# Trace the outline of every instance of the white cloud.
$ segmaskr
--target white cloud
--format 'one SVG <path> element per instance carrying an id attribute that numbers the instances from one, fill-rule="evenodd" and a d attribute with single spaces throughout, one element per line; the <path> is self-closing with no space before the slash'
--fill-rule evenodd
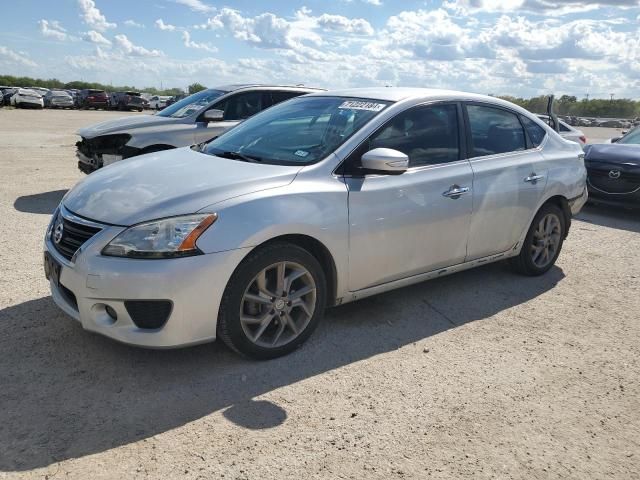
<path id="1" fill-rule="evenodd" d="M 155 26 L 161 30 L 168 31 L 174 31 L 178 28 L 177 27 L 171 24 L 167 24 L 161 19 L 157 19 L 155 22 Z"/>
<path id="2" fill-rule="evenodd" d="M 118 26 L 114 23 L 108 22 L 105 17 L 96 6 L 95 2 L 92 0 L 78 0 L 79 8 L 80 6 L 82 20 L 88 25 L 99 31 L 103 31 Z"/>
<path id="3" fill-rule="evenodd" d="M 0 46 L 0 66 L 4 66 L 4 67 L 17 65 L 20 66 L 33 67 L 37 67 L 37 64 L 33 61 L 23 52 L 16 52 L 4 46 Z"/>
<path id="4" fill-rule="evenodd" d="M 459 14 L 467 14 L 480 11 L 489 12 L 521 12 L 525 11 L 535 13 L 555 16 L 588 11 L 604 7 L 614 7 L 627 8 L 640 6 L 640 0 L 601 0 L 597 1 L 577 0 L 450 0 L 443 2 L 443 7 L 454 11 Z"/>
<path id="5" fill-rule="evenodd" d="M 70 39 L 70 37 L 65 30 L 58 21 L 50 21 L 42 19 L 38 21 L 41 32 L 43 36 L 51 38 L 62 41 Z"/>
<path id="6" fill-rule="evenodd" d="M 192 40 L 189 31 L 182 31 L 183 42 L 186 48 L 190 48 L 204 50 L 210 52 L 217 52 L 218 50 L 217 48 L 207 43 L 199 43 Z"/>
<path id="7" fill-rule="evenodd" d="M 327 14 L 325 13 L 316 18 L 316 21 L 318 25 L 326 29 L 355 34 L 360 35 L 372 35 L 375 31 L 368 21 L 361 19 L 350 19 L 344 16 Z"/>
<path id="8" fill-rule="evenodd" d="M 192 10 L 199 13 L 208 13 L 215 12 L 216 8 L 207 4 L 200 0 L 173 0 L 177 3 L 188 7 Z"/>
<path id="9" fill-rule="evenodd" d="M 131 19 L 128 19 L 123 22 L 124 25 L 129 27 L 140 28 L 145 28 L 145 25 L 141 23 L 139 23 Z"/>
<path id="10" fill-rule="evenodd" d="M 93 43 L 99 45 L 111 45 L 111 42 L 100 33 L 96 31 L 92 30 L 83 34 L 82 39 L 88 42 Z"/>
<path id="11" fill-rule="evenodd" d="M 128 39 L 126 35 L 122 34 L 119 34 L 114 37 L 115 42 L 122 52 L 132 56 L 149 57 L 153 57 L 164 56 L 163 52 L 159 50 L 149 50 L 143 47 L 135 45 Z"/>

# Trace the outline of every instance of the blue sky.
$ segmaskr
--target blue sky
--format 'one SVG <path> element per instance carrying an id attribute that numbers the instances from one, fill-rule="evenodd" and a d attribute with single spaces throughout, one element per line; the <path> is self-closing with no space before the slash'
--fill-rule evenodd
<path id="1" fill-rule="evenodd" d="M 326 87 L 386 85 L 442 87 L 485 93 L 529 96 L 550 93 L 597 97 L 640 97 L 640 0 L 453 0 L 437 1 L 345 0 L 260 1 L 246 0 L 224 3 L 211 0 L 22 0 L 5 20 L 0 35 L 0 73 L 72 80 L 79 79 L 117 85 L 183 87 L 196 81 L 209 86 L 232 82 L 263 82 L 296 83 Z"/>

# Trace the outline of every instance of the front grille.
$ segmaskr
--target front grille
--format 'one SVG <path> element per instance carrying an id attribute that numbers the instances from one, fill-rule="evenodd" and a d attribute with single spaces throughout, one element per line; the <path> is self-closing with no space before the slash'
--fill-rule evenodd
<path id="1" fill-rule="evenodd" d="M 54 246 L 59 253 L 69 260 L 71 260 L 73 256 L 82 245 L 100 231 L 100 228 L 94 227 L 71 221 L 59 215 L 51 232 L 51 240 Z M 61 222 L 62 226 L 62 236 L 58 242 L 55 241 L 55 235 L 57 227 Z"/>
<path id="2" fill-rule="evenodd" d="M 168 300 L 130 300 L 124 302 L 126 310 L 134 323 L 138 328 L 145 329 L 158 329 L 165 325 L 172 311 L 172 303 Z"/>
<path id="3" fill-rule="evenodd" d="M 588 177 L 590 185 L 595 188 L 606 193 L 619 194 L 632 193 L 640 188 L 640 173 L 634 173 L 622 171 L 621 170 L 619 178 L 611 178 L 609 175 L 610 171 L 615 169 L 608 168 L 603 170 L 597 169 L 588 169 Z"/>

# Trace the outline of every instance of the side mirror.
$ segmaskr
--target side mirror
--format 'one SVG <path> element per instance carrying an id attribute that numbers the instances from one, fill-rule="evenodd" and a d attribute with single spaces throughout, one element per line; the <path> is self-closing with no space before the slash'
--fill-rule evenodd
<path id="1" fill-rule="evenodd" d="M 222 121 L 224 118 L 224 111 L 217 109 L 212 109 L 205 111 L 202 117 L 204 121 L 208 122 L 215 121 Z"/>
<path id="2" fill-rule="evenodd" d="M 615 143 L 619 141 L 622 137 L 613 137 L 615 138 L 611 138 L 611 143 Z"/>
<path id="3" fill-rule="evenodd" d="M 409 163 L 409 159 L 407 155 L 397 150 L 385 148 L 376 148 L 365 153 L 361 158 L 362 166 L 365 170 L 369 170 L 379 172 L 384 172 L 390 174 L 399 174 L 403 173 L 408 169 Z"/>

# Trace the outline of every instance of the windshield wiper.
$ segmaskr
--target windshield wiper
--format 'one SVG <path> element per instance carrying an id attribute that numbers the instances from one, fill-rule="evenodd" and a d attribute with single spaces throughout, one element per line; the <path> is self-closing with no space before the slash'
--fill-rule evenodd
<path id="1" fill-rule="evenodd" d="M 239 152 L 229 151 L 223 151 L 221 152 L 214 153 L 215 156 L 231 159 L 237 160 L 241 160 L 252 163 L 259 163 L 263 161 L 260 157 L 249 156 Z"/>

